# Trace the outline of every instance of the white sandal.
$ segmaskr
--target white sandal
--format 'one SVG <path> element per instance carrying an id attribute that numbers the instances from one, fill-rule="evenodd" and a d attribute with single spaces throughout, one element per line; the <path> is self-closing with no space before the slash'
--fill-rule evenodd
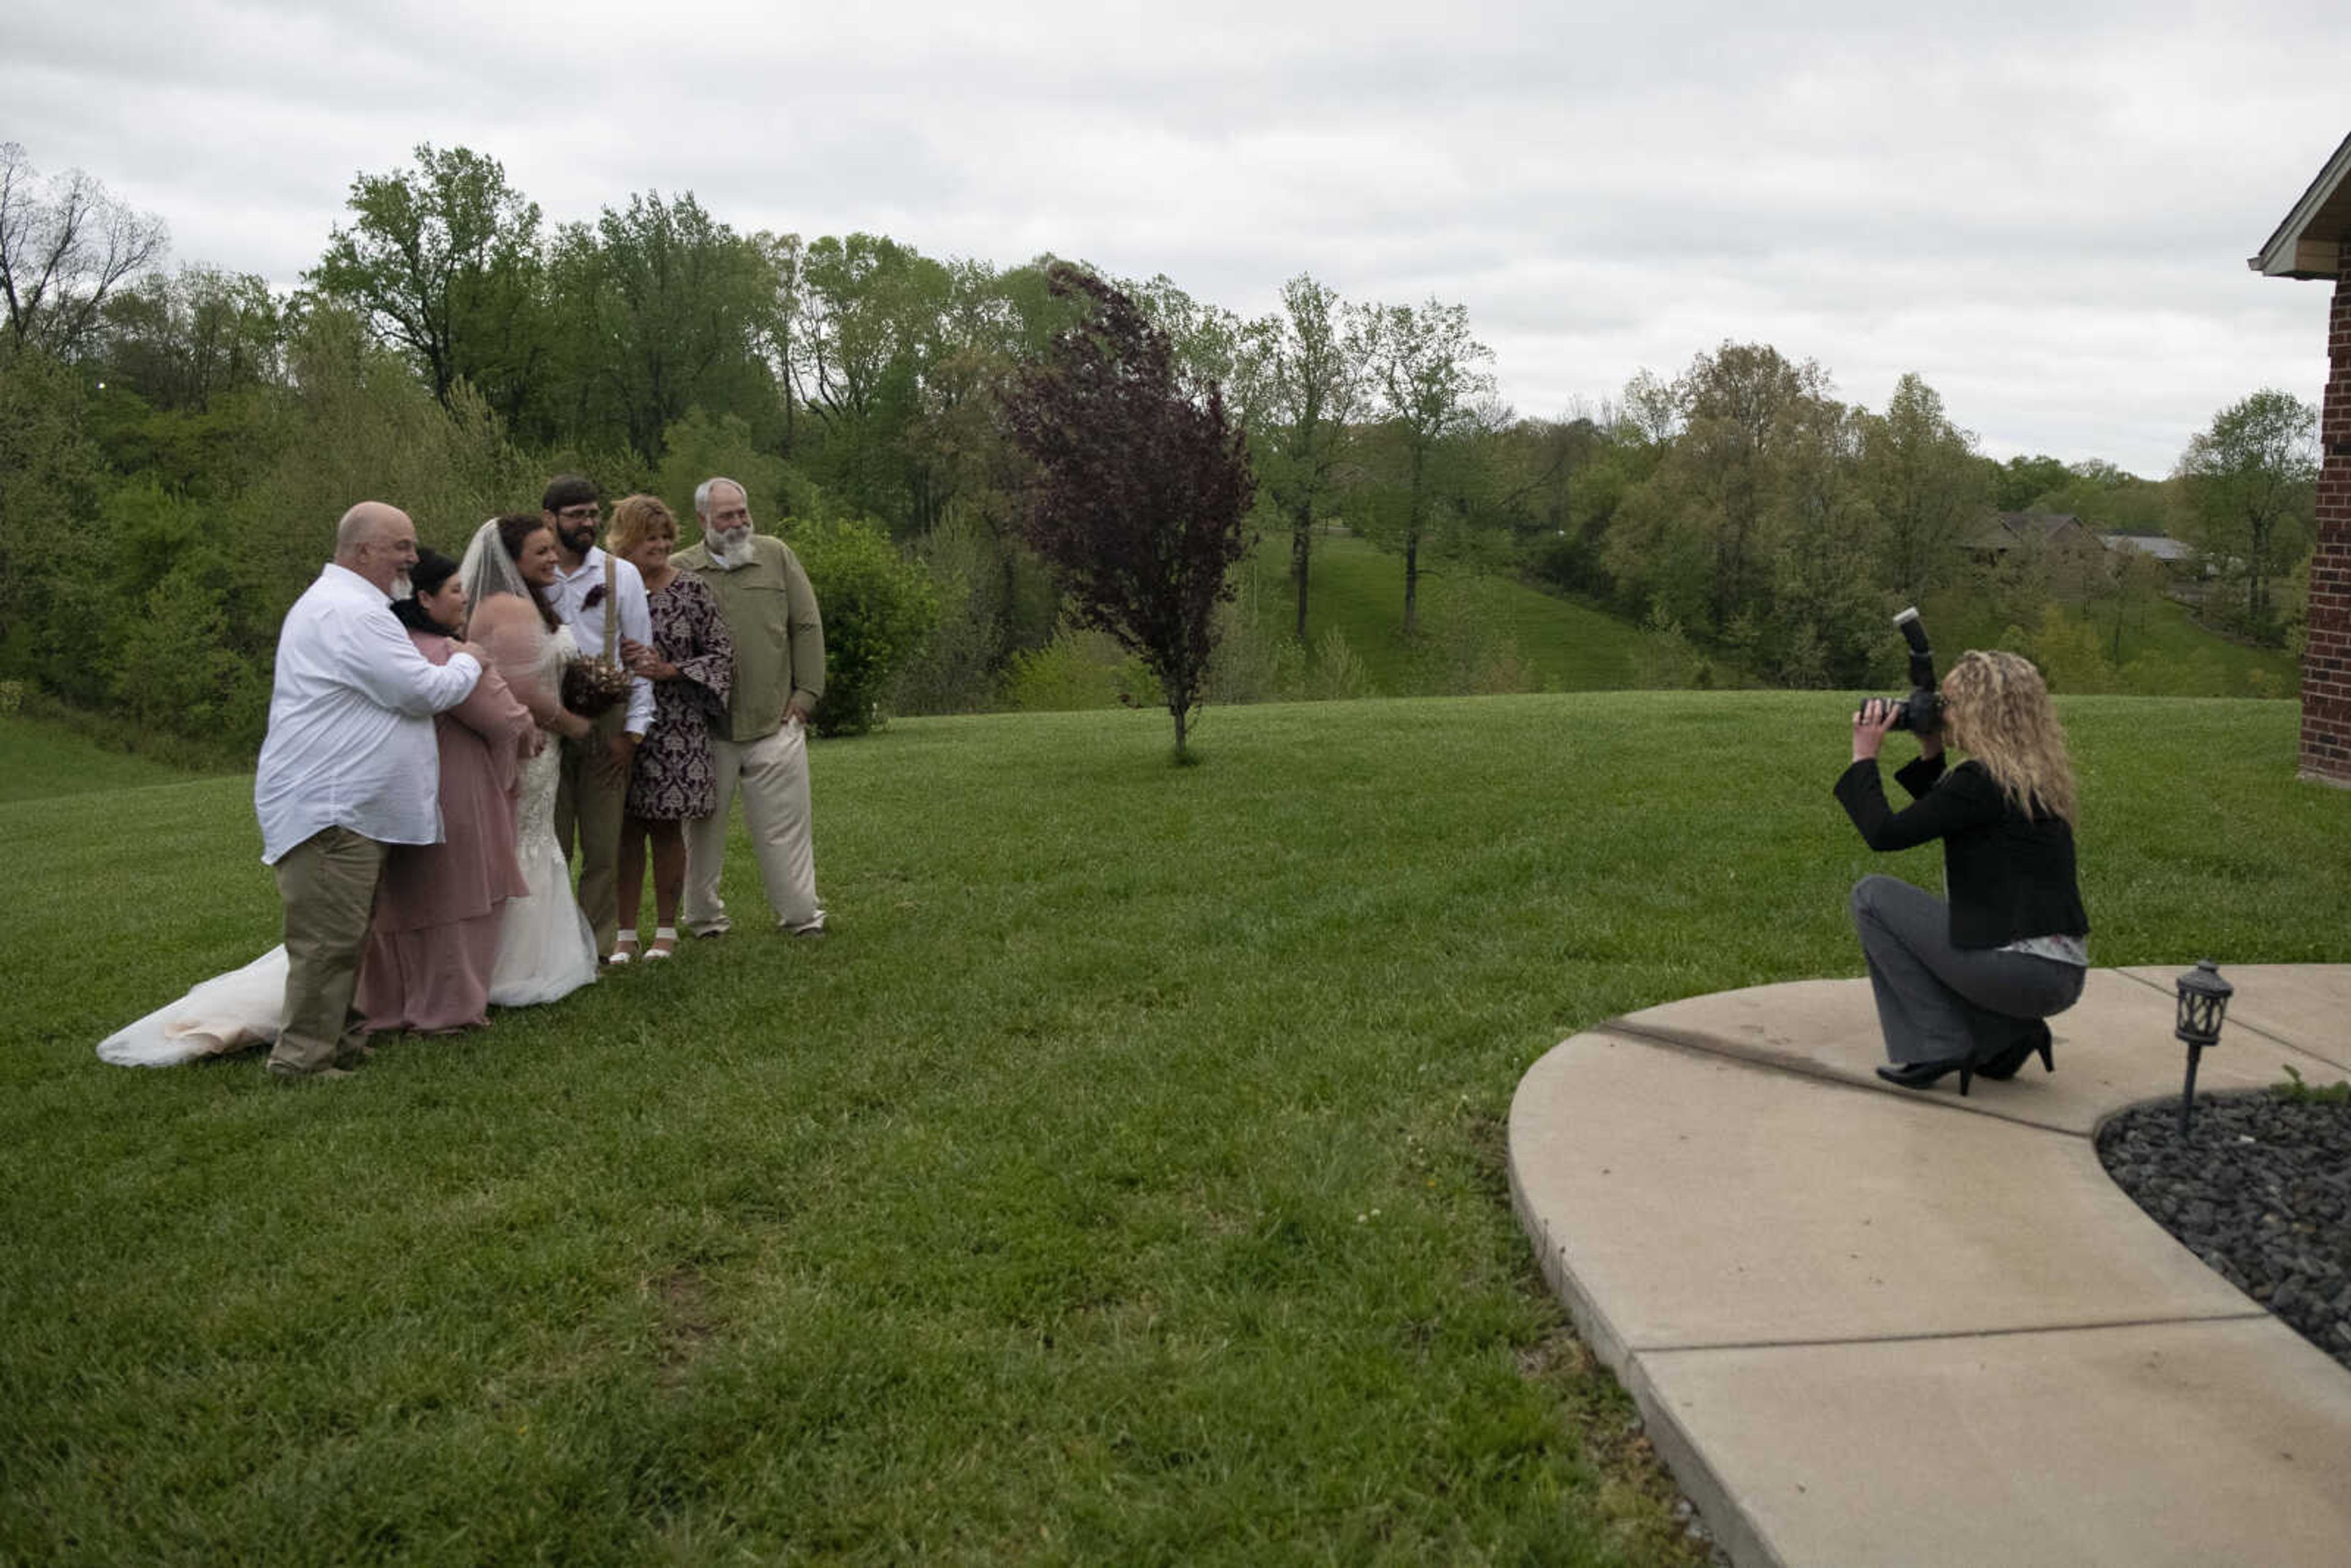
<path id="1" fill-rule="evenodd" d="M 614 949 L 605 960 L 608 966 L 616 967 L 629 964 L 638 957 L 638 934 L 633 928 L 617 932 Z"/>
<path id="2" fill-rule="evenodd" d="M 644 952 L 643 956 L 647 961 L 666 960 L 674 956 L 678 935 L 674 927 L 664 926 L 657 929 L 653 945 Z"/>

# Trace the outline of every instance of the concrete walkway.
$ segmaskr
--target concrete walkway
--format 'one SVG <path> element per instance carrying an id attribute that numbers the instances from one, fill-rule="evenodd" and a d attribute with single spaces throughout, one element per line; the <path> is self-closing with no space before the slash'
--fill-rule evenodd
<path id="1" fill-rule="evenodd" d="M 2105 1116 L 2134 1103 L 2178 1094 L 2186 1052 L 2171 1036 L 2174 968 L 2095 971 L 2078 1007 L 2056 1019 L 2055 1074 L 2032 1061 L 2014 1081 L 1903 1092 L 1873 1077 L 1883 1050 L 1866 981 L 1804 981 L 1692 998 L 1615 1019 L 1550 1051 L 1522 1080 L 1510 1112 L 1508 1149 L 1517 1212 L 1581 1332 L 1637 1399 L 1653 1441 L 1736 1564 L 2325 1564 L 2351 1563 L 2351 1375 L 2196 1259 L 2137 1208 L 2104 1173 L 2090 1134 Z M 2236 991 L 2220 1048 L 2204 1054 L 2199 1091 L 2270 1086 L 2291 1063 L 2314 1083 L 2351 1077 L 2351 966 L 2226 967 Z"/>

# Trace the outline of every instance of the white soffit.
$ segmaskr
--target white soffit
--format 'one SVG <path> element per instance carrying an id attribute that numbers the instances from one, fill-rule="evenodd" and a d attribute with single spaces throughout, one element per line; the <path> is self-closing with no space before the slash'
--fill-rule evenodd
<path id="1" fill-rule="evenodd" d="M 2255 256 L 2248 258 L 2249 267 L 2266 276 L 2307 278 L 2335 278 L 2343 273 L 2346 244 L 2351 246 L 2351 136 L 2346 136 L 2316 178 Z"/>

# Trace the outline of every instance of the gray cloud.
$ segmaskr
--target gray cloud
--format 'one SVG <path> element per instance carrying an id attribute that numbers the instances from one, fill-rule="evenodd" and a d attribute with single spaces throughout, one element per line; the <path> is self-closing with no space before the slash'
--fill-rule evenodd
<path id="1" fill-rule="evenodd" d="M 2256 279 L 2241 267 L 2346 131 L 2339 23 L 2331 6 L 2269 0 L 2221 11 L 2198 5 L 1995 4 L 1901 15 L 1859 0 L 1775 6 L 1681 3 L 1600 16 L 1545 5 L 1042 5 L 841 7 L 522 2 L 478 11 L 436 0 L 312 5 L 134 0 L 96 8 L 35 0 L 0 16 L 0 82 L 15 138 L 47 169 L 80 165 L 171 224 L 177 254 L 293 282 L 322 248 L 354 173 L 400 165 L 419 141 L 488 152 L 555 221 L 586 219 L 639 189 L 688 190 L 737 226 L 816 234 L 879 229 L 929 251 L 1015 264 L 1046 249 L 1138 277 L 1165 272 L 1194 294 L 1250 315 L 1271 308 L 1282 279 L 1307 270 L 1357 299 L 1460 301 L 1496 353 L 1504 394 L 1530 413 L 1613 395 L 1637 368 L 1671 371 L 1725 339 L 1765 340 L 1828 367 L 1846 397 L 1878 404 L 1902 371 L 1923 373 L 1994 453 L 2043 449 L 2161 473 L 2216 407 L 2265 383 L 2317 395 L 2325 289 Z"/>

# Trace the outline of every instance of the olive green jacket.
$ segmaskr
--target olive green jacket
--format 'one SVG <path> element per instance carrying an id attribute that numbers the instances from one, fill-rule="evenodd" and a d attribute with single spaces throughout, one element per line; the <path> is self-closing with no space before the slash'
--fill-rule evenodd
<path id="1" fill-rule="evenodd" d="M 716 597 L 734 643 L 732 683 L 727 716 L 714 727 L 720 737 L 739 744 L 759 740 L 781 727 L 789 703 L 797 693 L 811 713 L 824 688 L 825 663 L 823 634 L 817 601 L 807 575 L 794 554 L 778 538 L 754 533 L 752 561 L 730 570 L 717 567 L 701 544 L 675 554 L 673 564 L 700 579 Z"/>

